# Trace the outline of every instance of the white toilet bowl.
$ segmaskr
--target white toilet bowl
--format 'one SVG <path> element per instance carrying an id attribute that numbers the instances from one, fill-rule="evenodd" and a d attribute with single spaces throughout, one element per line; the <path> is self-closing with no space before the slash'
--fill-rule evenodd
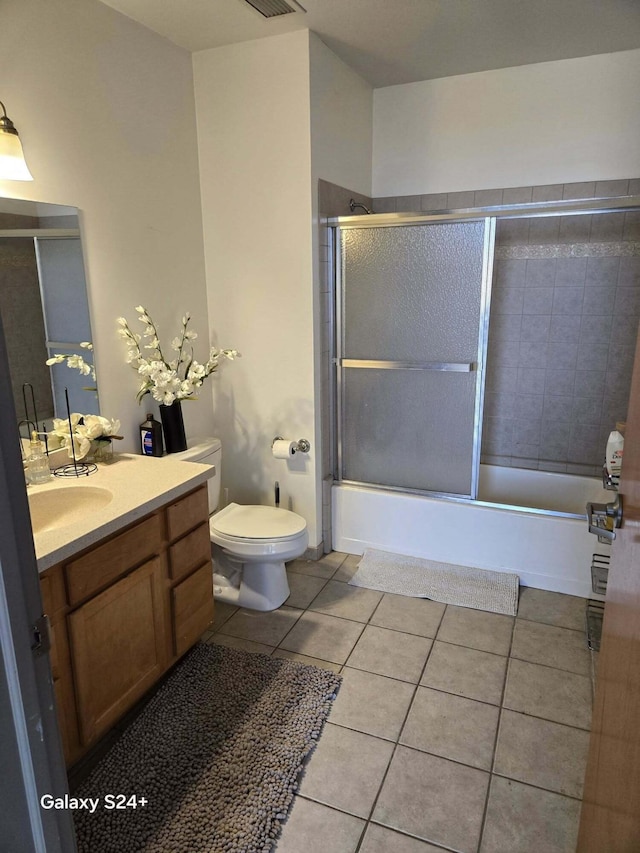
<path id="1" fill-rule="evenodd" d="M 218 600 L 238 606 L 263 611 L 273 610 L 282 605 L 290 594 L 284 562 L 301 556 L 309 543 L 305 519 L 291 511 L 271 507 L 231 503 L 221 511 L 211 516 L 209 525 L 214 565 L 214 597 Z"/>
<path id="2" fill-rule="evenodd" d="M 214 599 L 239 606 L 264 611 L 277 609 L 290 595 L 284 562 L 302 556 L 309 542 L 305 519 L 292 511 L 265 506 L 230 504 L 216 514 L 220 496 L 220 475 L 222 452 L 220 440 L 213 437 L 189 439 L 187 450 L 170 455 L 175 459 L 211 466 L 211 477 L 207 480 L 210 517 L 209 529 L 212 546 Z"/>

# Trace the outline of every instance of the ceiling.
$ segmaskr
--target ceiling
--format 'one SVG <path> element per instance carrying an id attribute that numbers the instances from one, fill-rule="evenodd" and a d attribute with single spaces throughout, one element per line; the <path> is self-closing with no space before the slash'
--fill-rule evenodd
<path id="1" fill-rule="evenodd" d="M 244 0 L 101 0 L 106 4 L 192 52 L 308 28 L 315 32 L 327 46 L 375 88 L 480 71 L 640 48 L 640 0 L 300 0 L 306 10 L 267 20 Z"/>

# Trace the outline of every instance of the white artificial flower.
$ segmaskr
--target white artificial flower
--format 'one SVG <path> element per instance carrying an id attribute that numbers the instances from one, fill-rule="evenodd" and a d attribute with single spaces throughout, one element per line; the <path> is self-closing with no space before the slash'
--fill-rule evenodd
<path id="1" fill-rule="evenodd" d="M 85 362 L 81 355 L 73 355 L 67 356 L 67 363 L 68 367 L 78 369 L 82 375 L 89 375 L 91 372 L 91 366 Z"/>
<path id="2" fill-rule="evenodd" d="M 116 435 L 120 428 L 120 422 L 116 419 L 109 419 L 96 415 L 83 415 L 79 413 L 72 413 L 68 419 L 53 418 L 53 428 L 49 434 L 50 445 L 54 448 L 66 448 L 69 456 L 75 455 L 76 460 L 82 460 L 91 449 L 93 441 L 102 438 L 108 438 Z"/>
<path id="3" fill-rule="evenodd" d="M 231 359 L 240 354 L 235 350 L 223 350 L 211 349 L 208 361 L 204 364 L 196 362 L 191 344 L 198 337 L 197 333 L 187 328 L 191 316 L 188 312 L 183 315 L 181 334 L 171 340 L 171 349 L 178 354 L 176 359 L 167 361 L 162 351 L 157 326 L 143 306 L 137 306 L 138 319 L 144 324 L 143 336 L 150 341 L 141 346 L 142 336 L 132 331 L 124 318 L 118 318 L 117 322 L 121 327 L 118 331 L 128 347 L 126 360 L 138 373 L 142 380 L 137 395 L 139 403 L 147 393 L 163 405 L 171 405 L 175 402 L 193 397 L 206 378 L 218 369 L 221 357 Z"/>

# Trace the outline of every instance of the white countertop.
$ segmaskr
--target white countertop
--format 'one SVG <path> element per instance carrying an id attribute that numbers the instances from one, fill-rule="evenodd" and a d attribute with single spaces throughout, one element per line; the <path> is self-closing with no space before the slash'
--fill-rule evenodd
<path id="1" fill-rule="evenodd" d="M 82 510 L 74 511 L 65 525 L 34 534 L 35 551 L 40 572 L 101 540 L 197 487 L 214 474 L 215 469 L 211 466 L 171 459 L 171 455 L 160 458 L 131 454 L 115 454 L 113 463 L 98 465 L 98 471 L 89 476 L 73 477 L 53 477 L 46 484 L 26 487 L 28 496 L 63 488 L 95 487 L 109 490 L 113 495 L 112 501 L 99 509 L 87 512 Z"/>

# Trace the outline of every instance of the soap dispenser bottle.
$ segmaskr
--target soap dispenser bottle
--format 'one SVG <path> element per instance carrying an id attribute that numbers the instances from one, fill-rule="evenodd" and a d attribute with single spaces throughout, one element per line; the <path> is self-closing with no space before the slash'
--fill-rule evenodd
<path id="1" fill-rule="evenodd" d="M 44 483 L 49 481 L 51 475 L 48 456 L 44 453 L 41 442 L 38 437 L 38 433 L 34 430 L 31 436 L 29 456 L 27 460 L 26 471 L 26 476 L 28 483 L 35 485 Z"/>
<path id="2" fill-rule="evenodd" d="M 610 477 L 618 479 L 620 477 L 623 457 L 625 424 L 621 423 L 616 423 L 616 429 L 611 432 L 608 438 L 606 449 L 606 465 L 607 471 Z"/>
<path id="3" fill-rule="evenodd" d="M 141 451 L 143 455 L 161 457 L 163 453 L 162 426 L 160 422 L 154 419 L 153 414 L 147 414 L 147 419 L 140 427 Z"/>

